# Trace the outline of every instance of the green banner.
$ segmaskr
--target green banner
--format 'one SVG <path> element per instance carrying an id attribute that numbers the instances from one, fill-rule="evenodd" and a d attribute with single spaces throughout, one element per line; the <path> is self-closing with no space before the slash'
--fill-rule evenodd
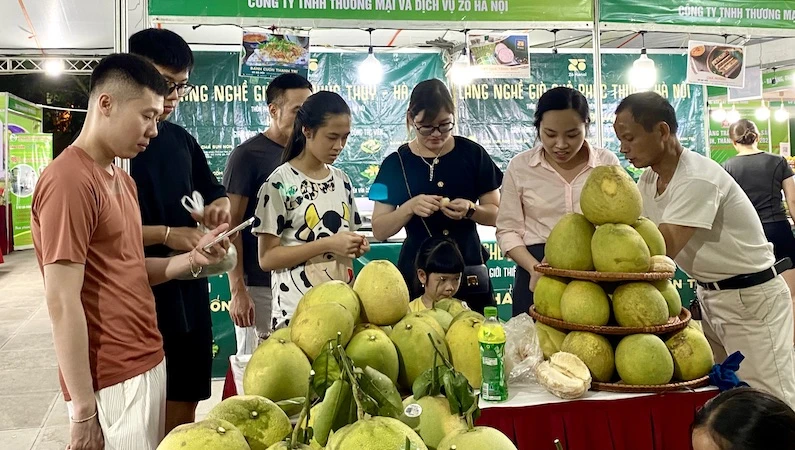
<path id="1" fill-rule="evenodd" d="M 521 22 L 525 21 L 564 22 L 593 21 L 593 8 L 591 0 L 225 0 L 195 0 L 188 2 L 181 0 L 149 0 L 149 15 L 154 17 L 167 16 L 293 19 L 381 21 L 487 22 Z"/>
<path id="2" fill-rule="evenodd" d="M 8 138 L 9 163 L 7 184 L 9 192 L 12 214 L 14 247 L 16 250 L 34 247 L 31 233 L 31 206 L 35 186 L 42 172 L 52 160 L 52 134 L 11 134 Z"/>
<path id="3" fill-rule="evenodd" d="M 795 1 L 789 0 L 662 0 L 641 2 L 636 0 L 602 0 L 600 4 L 600 21 L 605 22 L 630 23 L 645 23 L 687 26 L 691 25 L 704 26 L 790 29 L 795 29 Z"/>

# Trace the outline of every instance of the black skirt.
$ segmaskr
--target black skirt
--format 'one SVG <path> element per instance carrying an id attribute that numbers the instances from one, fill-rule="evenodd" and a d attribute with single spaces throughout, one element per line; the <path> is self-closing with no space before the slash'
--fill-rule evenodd
<path id="1" fill-rule="evenodd" d="M 533 293 L 529 288 L 530 276 L 528 271 L 517 264 L 512 299 L 512 316 L 514 317 L 524 313 L 528 313 L 530 306 L 534 305 L 533 297 Z M 545 244 L 535 244 L 537 245 L 526 246 L 528 250 L 535 259 L 539 261 L 543 260 L 545 253 Z"/>

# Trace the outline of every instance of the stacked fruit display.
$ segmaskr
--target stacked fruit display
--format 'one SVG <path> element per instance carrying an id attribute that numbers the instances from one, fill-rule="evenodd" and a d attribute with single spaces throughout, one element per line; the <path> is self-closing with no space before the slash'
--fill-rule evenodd
<path id="1" fill-rule="evenodd" d="M 229 398 L 215 407 L 206 421 L 177 428 L 163 441 L 160 450 L 223 449 L 257 450 L 301 448 L 325 448 L 330 450 L 479 449 L 515 450 L 512 442 L 496 429 L 474 426 L 473 422 L 479 413 L 474 387 L 479 388 L 481 380 L 478 331 L 485 319 L 456 299 L 441 300 L 434 309 L 408 314 L 409 292 L 399 270 L 389 261 L 373 261 L 362 269 L 352 288 L 343 282 L 331 281 L 311 289 L 300 301 L 289 327 L 276 331 L 256 349 L 245 370 L 243 381 L 244 395 Z M 294 428 L 290 426 L 288 415 L 301 415 Z"/>
<path id="2" fill-rule="evenodd" d="M 641 216 L 642 202 L 637 186 L 622 167 L 595 167 L 584 185 L 580 200 L 581 214 L 571 213 L 563 217 L 551 232 L 545 248 L 547 264 L 538 266 L 537 270 L 545 275 L 537 282 L 531 314 L 536 318 L 539 340 L 546 359 L 558 351 L 575 354 L 587 365 L 594 381 L 593 389 L 625 390 L 631 385 L 636 390 L 659 390 L 663 386 L 677 387 L 673 382 L 702 382 L 714 364 L 711 349 L 700 329 L 689 323 L 690 315 L 682 306 L 678 291 L 671 282 L 676 266 L 666 255 L 665 240 L 653 222 Z"/>

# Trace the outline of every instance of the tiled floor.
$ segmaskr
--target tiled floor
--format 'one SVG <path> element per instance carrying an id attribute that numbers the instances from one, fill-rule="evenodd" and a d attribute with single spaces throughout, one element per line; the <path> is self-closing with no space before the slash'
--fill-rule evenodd
<path id="1" fill-rule="evenodd" d="M 18 251 L 4 257 L 6 263 L 0 264 L 0 447 L 4 450 L 64 450 L 68 442 L 69 424 L 65 404 L 59 390 L 57 367 L 49 319 L 45 303 L 42 280 L 33 251 Z M 199 405 L 197 419 L 203 418 L 212 407 L 220 401 L 223 380 L 213 381 L 213 397 Z"/>

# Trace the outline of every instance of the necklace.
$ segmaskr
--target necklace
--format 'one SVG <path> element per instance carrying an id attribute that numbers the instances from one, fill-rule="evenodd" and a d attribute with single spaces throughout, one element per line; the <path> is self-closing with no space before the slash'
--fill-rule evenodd
<path id="1" fill-rule="evenodd" d="M 435 165 L 437 165 L 439 161 L 439 157 L 438 155 L 434 158 L 432 162 L 430 163 L 423 157 L 418 155 L 423 162 L 424 163 L 429 167 L 429 181 L 432 181 L 434 177 L 434 171 Z"/>

